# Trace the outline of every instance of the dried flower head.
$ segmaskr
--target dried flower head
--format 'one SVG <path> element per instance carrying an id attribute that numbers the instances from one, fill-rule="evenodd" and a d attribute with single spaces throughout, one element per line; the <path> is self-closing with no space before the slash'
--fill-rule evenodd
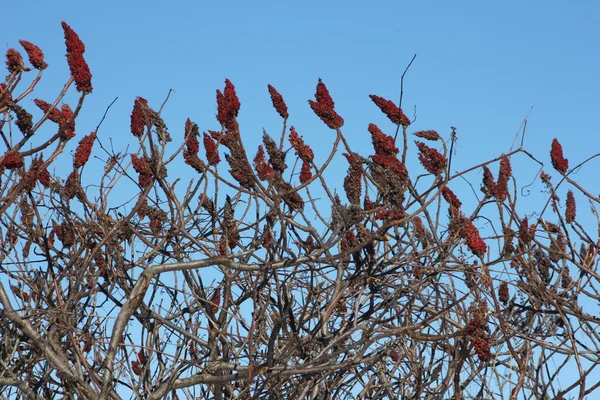
<path id="1" fill-rule="evenodd" d="M 32 134 L 33 123 L 32 120 L 32 115 L 25 110 L 25 109 L 18 105 L 14 103 L 10 103 L 9 107 L 15 114 L 17 118 L 15 123 L 24 136 L 28 136 Z"/>
<path id="2" fill-rule="evenodd" d="M 48 103 L 40 99 L 34 99 L 34 103 L 45 113 L 43 114 L 48 114 L 48 119 L 52 121 L 52 122 L 59 123 L 60 121 L 61 114 L 60 110 L 56 108 L 52 108 L 51 104 Z"/>
<path id="3" fill-rule="evenodd" d="M 51 183 L 50 175 L 46 167 L 42 168 L 44 161 L 40 158 L 35 158 L 32 162 L 30 169 L 31 173 L 35 171 L 37 179 L 44 187 L 49 187 Z"/>
<path id="4" fill-rule="evenodd" d="M 289 117 L 288 108 L 281 95 L 273 86 L 269 84 L 268 88 L 274 108 L 283 119 L 287 119 Z"/>
<path id="5" fill-rule="evenodd" d="M 86 164 L 91 154 L 92 147 L 95 141 L 96 137 L 96 132 L 91 132 L 89 135 L 85 136 L 81 139 L 75 152 L 74 159 L 74 168 L 79 168 Z"/>
<path id="6" fill-rule="evenodd" d="M 59 120 L 59 130 L 61 133 L 61 140 L 69 140 L 75 136 L 75 121 L 74 114 L 72 110 L 68 104 L 62 104 L 60 113 L 61 112 Z"/>
<path id="7" fill-rule="evenodd" d="M 459 209 L 462 205 L 461 201 L 456 196 L 453 191 L 446 186 L 442 190 L 442 195 L 444 199 L 448 202 L 450 206 Z"/>
<path id="8" fill-rule="evenodd" d="M 263 131 L 263 141 L 266 150 L 269 156 L 269 161 L 274 170 L 280 173 L 284 172 L 287 167 L 285 163 L 286 153 L 279 149 L 276 143 L 267 133 Z"/>
<path id="9" fill-rule="evenodd" d="M 505 304 L 507 303 L 509 299 L 509 295 L 508 284 L 507 282 L 502 282 L 499 287 L 498 290 L 498 296 L 500 301 Z"/>
<path id="10" fill-rule="evenodd" d="M 563 155 L 563 150 L 561 145 L 555 137 L 552 142 L 551 152 L 550 154 L 553 167 L 558 171 L 562 173 L 566 173 L 569 167 L 568 159 L 565 159 Z"/>
<path id="11" fill-rule="evenodd" d="M 203 133 L 203 142 L 205 150 L 207 160 L 210 165 L 217 165 L 221 160 L 219 155 L 217 143 L 206 133 Z"/>
<path id="12" fill-rule="evenodd" d="M 85 46 L 77 34 L 73 31 L 71 27 L 63 21 L 62 25 L 64 32 L 67 50 L 67 59 L 71 74 L 75 82 L 77 90 L 84 93 L 91 93 L 93 88 L 91 81 L 92 75 L 88 65 L 83 56 L 85 50 Z"/>
<path id="13" fill-rule="evenodd" d="M 253 161 L 254 167 L 257 173 L 258 178 L 263 181 L 267 181 L 272 179 L 275 173 L 273 169 L 266 160 L 264 150 L 262 145 L 259 145 L 257 153 Z"/>
<path id="14" fill-rule="evenodd" d="M 48 64 L 44 60 L 44 55 L 40 48 L 32 43 L 24 40 L 20 40 L 19 42 L 25 50 L 28 56 L 30 62 L 33 67 L 39 70 L 43 70 L 47 68 Z"/>
<path id="15" fill-rule="evenodd" d="M 150 164 L 150 160 L 146 158 L 141 158 L 139 157 L 135 154 L 131 154 L 131 157 L 132 165 L 134 169 L 138 174 L 151 175 L 152 175 L 152 170 Z"/>
<path id="16" fill-rule="evenodd" d="M 295 149 L 296 153 L 300 159 L 306 162 L 312 162 L 314 158 L 314 154 L 310 146 L 306 145 L 303 140 L 298 134 L 295 128 L 292 126 L 290 129 L 289 139 L 292 146 Z"/>
<path id="17" fill-rule="evenodd" d="M 225 129 L 236 131 L 238 129 L 236 120 L 240 107 L 240 103 L 236 93 L 234 85 L 226 78 L 224 91 L 217 90 L 216 92 L 218 112 L 217 113 L 217 120 L 222 124 Z"/>
<path id="18" fill-rule="evenodd" d="M 503 156 L 500 163 L 500 169 L 499 171 L 498 182 L 496 183 L 491 172 L 487 166 L 483 167 L 484 171 L 483 176 L 483 191 L 491 195 L 500 201 L 505 200 L 508 195 L 508 181 L 510 178 L 512 171 L 510 160 L 507 156 Z"/>
<path id="19" fill-rule="evenodd" d="M 229 164 L 231 168 L 229 172 L 234 179 L 245 189 L 252 189 L 256 184 L 255 177 L 250 166 L 245 152 L 243 148 L 239 143 L 231 147 L 231 152 L 229 155 L 225 155 L 226 160 Z"/>
<path id="20" fill-rule="evenodd" d="M 336 113 L 334 109 L 335 108 L 335 104 L 329 93 L 327 88 L 320 78 L 316 89 L 315 97 L 316 101 L 308 100 L 310 106 L 315 114 L 331 129 L 337 129 L 343 126 L 344 122 L 343 118 Z"/>
<path id="21" fill-rule="evenodd" d="M 16 73 L 25 70 L 25 66 L 21 54 L 16 50 L 11 48 L 7 51 L 6 56 L 6 62 L 7 68 L 10 73 Z"/>
<path id="22" fill-rule="evenodd" d="M 137 97 L 134 102 L 133 109 L 131 115 L 131 131 L 133 135 L 139 138 L 143 135 L 145 128 L 149 122 L 148 111 L 149 109 L 147 100 L 141 97 Z"/>
<path id="23" fill-rule="evenodd" d="M 313 111 L 329 128 L 333 129 L 337 129 L 343 126 L 344 122 L 342 117 L 336 113 L 334 109 L 323 105 L 320 103 L 310 100 L 308 100 L 310 106 Z"/>
<path id="24" fill-rule="evenodd" d="M 391 101 L 375 95 L 370 95 L 371 100 L 373 101 L 388 118 L 391 122 L 397 125 L 401 125 L 406 126 L 410 125 L 410 121 L 406 115 L 402 111 L 402 110 Z"/>
<path id="25" fill-rule="evenodd" d="M 15 150 L 10 150 L 2 157 L 2 166 L 7 169 L 15 169 L 23 167 L 24 163 L 24 159 L 22 154 Z"/>
<path id="26" fill-rule="evenodd" d="M 360 199 L 362 192 L 362 167 L 361 162 L 356 153 L 350 153 L 352 154 L 343 153 L 350 165 L 348 169 L 346 177 L 345 176 L 343 186 L 348 199 L 352 205 L 360 206 Z"/>
<path id="27" fill-rule="evenodd" d="M 508 182 L 510 178 L 512 171 L 510 160 L 507 156 L 503 156 L 500 162 L 500 168 L 499 172 L 498 181 L 492 193 L 497 199 L 501 201 L 505 200 L 508 195 Z"/>
<path id="28" fill-rule="evenodd" d="M 420 138 L 428 140 L 435 141 L 439 140 L 440 138 L 439 134 L 434 130 L 422 130 L 424 131 L 420 131 L 414 132 L 414 135 Z"/>
<path id="29" fill-rule="evenodd" d="M 393 137 L 385 134 L 375 124 L 371 123 L 368 127 L 368 131 L 370 132 L 372 137 L 372 141 L 375 151 L 376 155 L 395 155 L 399 153 L 399 149 L 395 145 Z"/>
<path id="30" fill-rule="evenodd" d="M 467 336 L 472 344 L 478 357 L 482 361 L 488 361 L 491 357 L 491 343 L 490 329 L 488 325 L 488 308 L 484 301 L 473 301 L 469 307 L 469 320 L 466 327 L 467 332 Z"/>
<path id="31" fill-rule="evenodd" d="M 463 216 L 461 222 L 461 228 L 459 231 L 459 236 L 466 241 L 467 246 L 472 253 L 480 257 L 483 257 L 487 251 L 487 246 L 485 242 L 481 237 L 479 232 L 470 219 Z"/>
<path id="32" fill-rule="evenodd" d="M 576 217 L 576 204 L 573 192 L 570 189 L 567 194 L 566 205 L 566 210 L 565 215 L 567 224 L 568 223 L 572 223 L 575 221 Z"/>
<path id="33" fill-rule="evenodd" d="M 79 175 L 76 169 L 72 171 L 66 179 L 62 193 L 64 198 L 68 201 L 72 199 L 77 195 L 78 195 L 81 189 L 79 181 Z"/>
<path id="34" fill-rule="evenodd" d="M 529 226 L 528 220 L 527 216 L 521 220 L 519 227 L 519 239 L 522 244 L 525 245 L 529 244 L 534 238 L 536 229 L 536 225 Z"/>
<path id="35" fill-rule="evenodd" d="M 302 184 L 303 184 L 309 181 L 312 177 L 312 175 L 311 166 L 309 162 L 303 161 L 301 168 L 299 179 Z"/>
<path id="36" fill-rule="evenodd" d="M 199 129 L 198 125 L 194 123 L 188 118 L 185 124 L 185 141 L 187 150 L 191 153 L 196 154 L 199 152 L 199 140 L 198 142 Z"/>
<path id="37" fill-rule="evenodd" d="M 419 156 L 419 160 L 423 167 L 429 172 L 435 175 L 439 175 L 446 170 L 447 162 L 446 158 L 437 150 L 426 145 L 422 142 L 416 141 L 416 144 L 420 152 Z"/>

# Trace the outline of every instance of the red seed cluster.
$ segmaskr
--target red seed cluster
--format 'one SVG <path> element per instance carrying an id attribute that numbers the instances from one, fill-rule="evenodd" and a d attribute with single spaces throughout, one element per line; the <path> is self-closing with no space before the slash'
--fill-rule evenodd
<path id="1" fill-rule="evenodd" d="M 216 165 L 221 161 L 217 144 L 207 133 L 203 133 L 203 142 L 205 150 L 207 160 L 210 165 Z"/>
<path id="2" fill-rule="evenodd" d="M 563 155 L 563 150 L 561 145 L 555 137 L 552 142 L 551 153 L 550 153 L 552 164 L 555 169 L 563 174 L 567 172 L 569 165 L 568 159 L 565 159 Z"/>
<path id="3" fill-rule="evenodd" d="M 24 70 L 25 66 L 21 54 L 16 50 L 11 48 L 7 51 L 6 56 L 6 62 L 7 68 L 10 73 L 16 73 Z"/>
<path id="4" fill-rule="evenodd" d="M 266 160 L 265 155 L 264 149 L 262 145 L 259 145 L 257 153 L 253 161 L 255 169 L 257 173 L 258 178 L 263 181 L 268 181 L 272 179 L 274 175 L 274 171 L 273 169 Z"/>
<path id="5" fill-rule="evenodd" d="M 69 175 L 66 180 L 64 186 L 63 194 L 64 198 L 68 201 L 74 198 L 78 194 L 81 189 L 79 181 L 79 175 L 77 170 L 73 170 Z"/>
<path id="6" fill-rule="evenodd" d="M 274 169 L 280 173 L 283 173 L 287 167 L 285 163 L 286 153 L 279 149 L 279 148 L 273 139 L 265 132 L 263 134 L 263 143 L 267 152 L 269 156 L 269 161 L 271 165 Z"/>
<path id="7" fill-rule="evenodd" d="M 217 90 L 216 93 L 218 112 L 217 113 L 217 120 L 222 124 L 225 129 L 233 131 L 237 131 L 237 124 L 236 120 L 240 107 L 240 103 L 236 93 L 234 85 L 226 78 L 224 91 Z"/>
<path id="8" fill-rule="evenodd" d="M 292 126 L 290 129 L 290 134 L 289 139 L 292 146 L 295 150 L 299 158 L 305 162 L 312 162 L 314 158 L 313 150 L 309 146 L 305 144 L 303 140 L 298 134 L 295 128 Z"/>
<path id="9" fill-rule="evenodd" d="M 75 120 L 73 116 L 74 114 L 72 110 L 68 104 L 63 104 L 61 107 L 61 116 L 59 122 L 59 128 L 62 132 L 61 135 L 61 139 L 65 140 L 69 140 L 75 136 Z"/>
<path id="10" fill-rule="evenodd" d="M 491 357 L 491 344 L 490 329 L 488 325 L 487 306 L 484 302 L 473 302 L 469 308 L 469 320 L 466 327 L 467 335 L 474 348 L 476 353 L 481 361 L 488 361 Z"/>
<path id="11" fill-rule="evenodd" d="M 51 104 L 48 103 L 40 99 L 34 99 L 34 104 L 36 104 L 45 114 L 49 112 L 48 117 L 52 122 L 58 123 L 60 119 L 60 114 L 61 116 L 60 110 L 56 108 L 51 108 Z"/>
<path id="12" fill-rule="evenodd" d="M 139 174 L 148 175 L 152 176 L 152 172 L 148 159 L 139 157 L 135 154 L 131 154 L 131 159 L 134 170 Z"/>
<path id="13" fill-rule="evenodd" d="M 462 216 L 461 227 L 459 231 L 459 236 L 466 241 L 467 246 L 472 253 L 480 257 L 483 257 L 487 251 L 487 246 L 485 242 L 481 237 L 479 232 L 470 219 Z"/>
<path id="14" fill-rule="evenodd" d="M 61 109 L 56 108 L 52 108 L 52 105 L 40 99 L 35 99 L 34 102 L 44 113 L 48 115 L 48 119 L 58 124 L 62 140 L 69 140 L 75 136 L 75 119 L 71 120 L 73 116 L 73 112 L 68 104 L 63 104 Z"/>
<path id="15" fill-rule="evenodd" d="M 442 189 L 442 195 L 444 199 L 448 202 L 451 207 L 458 209 L 462 206 L 461 202 L 451 189 L 450 190 L 447 186 Z"/>
<path id="16" fill-rule="evenodd" d="M 335 104 L 329 93 L 327 88 L 320 78 L 319 80 L 315 95 L 316 101 L 308 100 L 310 106 L 315 114 L 331 129 L 337 129 L 343 126 L 344 122 L 343 118 L 334 111 Z"/>
<path id="17" fill-rule="evenodd" d="M 350 230 L 345 233 L 340 242 L 340 249 L 342 252 L 346 252 L 351 249 L 357 246 L 357 240 L 355 234 L 351 231 Z"/>
<path id="18" fill-rule="evenodd" d="M 283 119 L 287 119 L 289 117 L 288 108 L 281 95 L 273 86 L 269 84 L 268 88 L 274 108 Z"/>
<path id="19" fill-rule="evenodd" d="M 506 282 L 502 282 L 499 287 L 498 290 L 498 296 L 500 301 L 505 304 L 508 302 L 509 298 L 509 294 L 508 283 Z"/>
<path id="20" fill-rule="evenodd" d="M 79 168 L 86 164 L 91 154 L 91 151 L 96 138 L 96 132 L 93 132 L 88 135 L 83 137 L 80 141 L 76 149 L 74 157 L 74 168 Z"/>
<path id="21" fill-rule="evenodd" d="M 368 131 L 371 133 L 373 146 L 377 155 L 395 155 L 399 153 L 399 149 L 395 145 L 393 137 L 385 134 L 375 124 L 371 123 L 368 127 Z"/>
<path id="22" fill-rule="evenodd" d="M 360 205 L 360 199 L 362 192 L 362 165 L 356 153 L 349 154 L 343 153 L 350 165 L 348 169 L 346 177 L 345 177 L 343 186 L 347 197 L 351 204 L 356 205 Z"/>
<path id="23" fill-rule="evenodd" d="M 308 181 L 312 178 L 311 164 L 309 162 L 303 161 L 302 165 L 299 178 L 301 184 L 302 183 L 303 184 Z"/>
<path id="24" fill-rule="evenodd" d="M 25 50 L 28 56 L 30 62 L 33 67 L 39 70 L 43 70 L 47 68 L 48 64 L 44 60 L 44 55 L 40 48 L 32 43 L 24 40 L 20 40 L 19 42 Z"/>
<path id="25" fill-rule="evenodd" d="M 374 163 L 393 173 L 399 178 L 400 182 L 404 182 L 408 176 L 408 172 L 405 165 L 396 156 L 399 151 L 395 145 L 392 137 L 384 133 L 374 124 L 369 124 L 368 129 L 372 136 L 372 141 L 375 151 L 375 155 L 370 156 Z"/>
<path id="26" fill-rule="evenodd" d="M 371 99 L 390 120 L 393 124 L 406 126 L 410 125 L 410 121 L 406 115 L 402 111 L 402 110 L 391 101 L 375 95 L 369 95 Z"/>
<path id="27" fill-rule="evenodd" d="M 499 200 L 502 201 L 508 196 L 508 181 L 510 178 L 512 171 L 510 160 L 507 156 L 503 156 L 500 162 L 500 167 L 498 179 L 493 195 Z"/>
<path id="28" fill-rule="evenodd" d="M 23 167 L 24 163 L 24 159 L 23 155 L 19 152 L 14 150 L 9 150 L 2 159 L 2 166 L 7 169 L 12 170 L 10 169 L 15 169 Z"/>
<path id="29" fill-rule="evenodd" d="M 30 171 L 35 171 L 38 180 L 44 187 L 49 187 L 51 183 L 50 175 L 47 168 L 42 168 L 43 162 L 42 158 L 37 158 L 32 161 Z"/>
<path id="30" fill-rule="evenodd" d="M 573 192 L 570 189 L 567 194 L 566 205 L 566 210 L 565 215 L 567 224 L 568 223 L 572 223 L 575 221 L 576 217 L 576 204 Z"/>
<path id="31" fill-rule="evenodd" d="M 527 216 L 521 220 L 519 227 L 519 240 L 525 245 L 529 244 L 534 238 L 536 229 L 536 225 L 529 226 L 528 220 Z"/>
<path id="32" fill-rule="evenodd" d="M 255 176 L 254 175 L 249 164 L 245 151 L 239 142 L 231 147 L 231 153 L 225 157 L 231 168 L 229 171 L 230 175 L 245 189 L 252 189 L 256 184 Z"/>
<path id="33" fill-rule="evenodd" d="M 217 288 L 214 293 L 211 299 L 211 310 L 213 314 L 217 312 L 220 306 L 221 302 L 221 289 Z"/>
<path id="34" fill-rule="evenodd" d="M 183 154 L 185 163 L 195 169 L 198 173 L 202 173 L 206 170 L 206 166 L 195 153 L 191 153 L 189 150 L 184 150 Z"/>
<path id="35" fill-rule="evenodd" d="M 416 144 L 420 152 L 419 156 L 419 160 L 423 167 L 429 172 L 435 175 L 439 175 L 446 170 L 447 162 L 446 158 L 437 150 L 426 145 L 422 142 L 417 141 Z"/>
<path id="36" fill-rule="evenodd" d="M 435 141 L 439 140 L 440 138 L 439 134 L 434 130 L 424 130 L 422 131 L 418 131 L 414 133 L 414 135 L 420 138 L 428 140 Z"/>
<path id="37" fill-rule="evenodd" d="M 32 134 L 33 123 L 32 119 L 32 115 L 19 105 L 13 103 L 8 106 L 15 114 L 17 118 L 15 123 L 24 136 L 28 136 Z"/>
<path id="38" fill-rule="evenodd" d="M 137 97 L 134 102 L 133 109 L 131 115 L 131 131 L 134 136 L 139 138 L 143 135 L 145 127 L 148 123 L 148 104 L 147 100 L 141 97 Z"/>
<path id="39" fill-rule="evenodd" d="M 508 181 L 510 178 L 512 171 L 509 157 L 503 156 L 501 160 L 499 174 L 497 183 L 495 182 L 492 174 L 488 167 L 484 165 L 483 181 L 484 191 L 490 194 L 497 199 L 501 201 L 505 200 L 508 195 Z"/>
<path id="40" fill-rule="evenodd" d="M 188 118 L 185 124 L 185 130 L 186 146 L 188 151 L 195 154 L 199 153 L 199 143 L 198 139 L 199 131 L 198 125 L 194 123 Z"/>
<path id="41" fill-rule="evenodd" d="M 93 88 L 91 81 L 92 75 L 88 65 L 83 56 L 85 50 L 85 46 L 78 36 L 66 22 L 62 22 L 65 38 L 67 50 L 67 59 L 71 74 L 75 82 L 77 90 L 84 93 L 91 93 Z"/>

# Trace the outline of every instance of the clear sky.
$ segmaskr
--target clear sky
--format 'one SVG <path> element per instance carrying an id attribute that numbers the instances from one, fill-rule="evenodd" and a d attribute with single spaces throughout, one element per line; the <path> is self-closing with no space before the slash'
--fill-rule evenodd
<path id="1" fill-rule="evenodd" d="M 553 136 L 560 139 L 572 164 L 600 147 L 596 114 L 600 106 L 600 57 L 595 44 L 600 36 L 600 5 L 593 1 L 506 1 L 502 2 L 392 1 L 360 2 L 336 1 L 188 1 L 164 2 L 113 1 L 10 2 L 4 5 L 0 36 L 4 48 L 17 47 L 19 38 L 31 41 L 42 47 L 50 66 L 36 96 L 55 94 L 68 75 L 61 25 L 63 19 L 77 31 L 87 48 L 86 57 L 93 73 L 94 93 L 88 97 L 79 125 L 82 136 L 95 128 L 109 102 L 120 97 L 107 118 L 102 135 L 130 140 L 128 119 L 135 96 L 144 96 L 157 108 L 171 89 L 175 89 L 164 115 L 172 132 L 183 132 L 184 119 L 189 117 L 204 129 L 217 129 L 215 91 L 227 77 L 235 84 L 242 104 L 240 116 L 243 137 L 259 136 L 263 127 L 276 136 L 280 128 L 279 118 L 271 107 L 266 85 L 273 84 L 283 95 L 290 108 L 290 121 L 308 141 L 328 139 L 329 130 L 311 112 L 305 100 L 312 98 L 318 77 L 325 81 L 346 124 L 344 132 L 363 155 L 371 154 L 367 124 L 375 121 L 389 134 L 393 129 L 368 98 L 368 93 L 398 100 L 400 75 L 414 54 L 418 55 L 406 78 L 403 109 L 412 119 L 414 106 L 418 117 L 411 130 L 435 129 L 446 136 L 450 126 L 458 127 L 459 144 L 456 168 L 506 152 L 524 116 L 533 105 L 525 144 L 548 165 L 550 144 Z"/>

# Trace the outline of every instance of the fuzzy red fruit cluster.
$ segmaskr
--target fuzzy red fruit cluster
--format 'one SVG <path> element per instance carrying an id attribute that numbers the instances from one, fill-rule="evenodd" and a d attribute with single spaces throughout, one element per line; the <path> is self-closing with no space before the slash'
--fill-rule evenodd
<path id="1" fill-rule="evenodd" d="M 7 68 L 10 73 L 16 73 L 24 70 L 25 66 L 21 54 L 17 50 L 13 49 L 9 49 L 6 54 L 6 62 Z"/>
<path id="2" fill-rule="evenodd" d="M 558 171 L 562 173 L 566 173 L 569 167 L 568 159 L 564 158 L 562 146 L 555 137 L 552 142 L 551 151 L 550 156 L 551 154 L 551 159 L 553 167 Z"/>
<path id="3" fill-rule="evenodd" d="M 573 192 L 570 189 L 567 194 L 565 218 L 567 223 L 572 223 L 575 221 L 576 217 L 576 204 Z"/>
<path id="4" fill-rule="evenodd" d="M 83 55 L 85 51 L 85 46 L 73 29 L 66 23 L 62 22 L 65 38 L 67 50 L 67 60 L 71 73 L 76 85 L 77 91 L 85 93 L 91 93 L 93 89 L 91 81 L 92 75 L 88 65 Z"/>
<path id="5" fill-rule="evenodd" d="M 407 126 L 410 125 L 410 121 L 403 111 L 390 100 L 374 95 L 370 95 L 371 100 L 373 101 L 388 118 L 391 122 L 397 125 Z"/>
<path id="6" fill-rule="evenodd" d="M 96 138 L 96 132 L 93 132 L 88 135 L 82 138 L 79 143 L 76 149 L 74 157 L 74 168 L 79 168 L 86 164 L 91 154 L 92 148 Z"/>
<path id="7" fill-rule="evenodd" d="M 229 79 L 225 79 L 225 87 L 223 93 L 219 90 L 216 91 L 217 105 L 217 120 L 222 124 L 225 129 L 232 131 L 237 131 L 237 125 L 236 118 L 239 112 L 240 107 L 240 103 L 236 93 L 234 85 L 230 81 Z"/>
<path id="8" fill-rule="evenodd" d="M 30 62 L 33 67 L 39 70 L 43 70 L 47 68 L 48 64 L 44 61 L 44 55 L 40 48 L 32 43 L 24 40 L 20 40 L 19 42 L 25 50 L 28 56 Z"/>
<path id="9" fill-rule="evenodd" d="M 23 167 L 24 163 L 24 159 L 23 155 L 19 152 L 15 150 L 11 150 L 6 153 L 2 159 L 2 166 L 7 169 L 15 169 Z"/>
<path id="10" fill-rule="evenodd" d="M 288 119 L 289 115 L 287 106 L 282 96 L 273 86 L 269 84 L 268 88 L 274 108 L 283 119 Z"/>
<path id="11" fill-rule="evenodd" d="M 131 115 L 131 131 L 134 136 L 140 138 L 143 134 L 146 126 L 148 122 L 148 117 L 147 113 L 148 109 L 148 104 L 147 100 L 141 97 L 137 97 L 134 102 L 133 109 Z"/>
<path id="12" fill-rule="evenodd" d="M 418 159 L 424 168 L 429 172 L 435 175 L 439 175 L 446 170 L 447 162 L 446 158 L 436 149 L 430 147 L 424 144 L 423 142 L 417 141 L 416 144 L 420 152 Z"/>
<path id="13" fill-rule="evenodd" d="M 319 78 L 315 95 L 316 101 L 308 100 L 310 106 L 315 114 L 331 129 L 337 129 L 343 126 L 344 122 L 343 118 L 334 110 L 335 104 L 327 88 L 320 78 Z"/>

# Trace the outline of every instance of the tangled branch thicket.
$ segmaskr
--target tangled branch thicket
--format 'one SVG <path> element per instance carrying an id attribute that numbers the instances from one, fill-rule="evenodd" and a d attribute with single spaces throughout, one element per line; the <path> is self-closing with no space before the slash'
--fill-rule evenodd
<path id="1" fill-rule="evenodd" d="M 370 97 L 400 133 L 398 142 L 375 124 L 368 125 L 374 150 L 372 155 L 358 154 L 343 134 L 344 121 L 322 80 L 309 107 L 332 130 L 330 155 L 320 161 L 300 133 L 288 124 L 290 113 L 281 94 L 268 85 L 273 106 L 284 122 L 279 138 L 265 133 L 258 149 L 246 149 L 237 118 L 241 106 L 232 83 L 226 79 L 224 91 L 217 90 L 218 130 L 203 132 L 189 119 L 179 131 L 169 130 L 158 108 L 141 97 L 132 100 L 131 141 L 138 141 L 131 154 L 107 151 L 102 133 L 77 133 L 76 120 L 85 99 L 92 91 L 92 76 L 83 56 L 86 48 L 72 28 L 63 22 L 71 78 L 53 101 L 29 100 L 46 67 L 42 51 L 30 42 L 21 42 L 35 71 L 30 69 L 17 49 L 7 51 L 8 77 L 0 86 L 1 173 L 0 356 L 0 391 L 5 398 L 51 399 L 306 398 L 316 399 L 449 398 L 582 398 L 599 388 L 596 369 L 600 359 L 598 304 L 598 239 L 577 216 L 576 200 L 595 211 L 600 199 L 574 180 L 559 141 L 552 142 L 550 158 L 556 177 L 540 170 L 546 198 L 528 217 L 517 206 L 521 187 L 516 183 L 510 162 L 519 156 L 544 165 L 523 147 L 463 171 L 452 171 L 448 142 L 434 130 L 411 132 L 409 119 L 395 103 L 375 95 Z M 73 156 L 73 169 L 64 179 L 49 172 L 76 136 L 81 138 Z M 322 174 L 342 152 L 349 166 L 341 188 Z M 458 181 L 483 173 L 480 192 L 455 193 Z M 92 154 L 105 161 L 104 170 L 84 169 Z M 79 101 L 69 106 L 65 97 L 73 85 L 80 93 Z M 425 171 L 408 171 L 407 158 L 417 157 Z M 121 187 L 135 188 L 135 194 L 124 201 Z M 410 151 L 411 136 L 416 137 L 417 156 Z M 168 170 L 182 160 L 186 163 L 175 174 Z M 189 183 L 180 182 L 190 173 Z"/>

